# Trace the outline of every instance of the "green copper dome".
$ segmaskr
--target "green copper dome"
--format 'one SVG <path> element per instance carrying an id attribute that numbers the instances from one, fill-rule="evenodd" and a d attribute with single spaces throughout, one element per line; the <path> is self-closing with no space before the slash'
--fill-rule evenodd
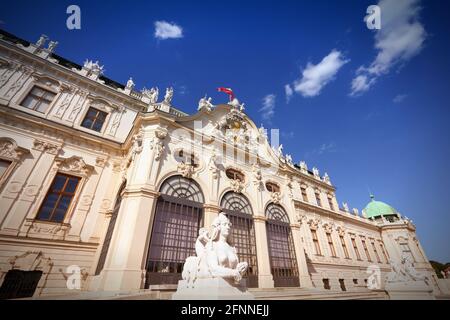
<path id="1" fill-rule="evenodd" d="M 379 201 L 375 201 L 373 195 L 371 195 L 371 200 L 367 206 L 362 210 L 365 214 L 366 218 L 375 218 L 383 216 L 397 215 L 398 213 L 394 208 L 387 204 L 383 202 Z"/>

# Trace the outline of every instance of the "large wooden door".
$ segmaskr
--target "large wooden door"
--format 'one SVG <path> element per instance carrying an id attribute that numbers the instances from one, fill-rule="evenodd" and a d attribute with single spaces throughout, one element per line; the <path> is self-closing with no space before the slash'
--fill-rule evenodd
<path id="1" fill-rule="evenodd" d="M 176 176 L 168 179 L 161 188 L 161 196 L 158 198 L 154 217 L 151 237 L 147 261 L 146 288 L 150 285 L 163 284 L 177 284 L 181 277 L 183 265 L 187 257 L 195 255 L 195 242 L 198 236 L 199 229 L 203 224 L 203 196 L 197 184 L 192 180 L 184 178 L 180 176 Z"/>
<path id="2" fill-rule="evenodd" d="M 11 299 L 31 297 L 33 296 L 36 289 L 39 281 L 42 275 L 42 271 L 31 271 L 13 270 L 9 270 L 5 276 L 5 278 L 0 289 L 0 299 Z"/>
<path id="3" fill-rule="evenodd" d="M 299 276 L 295 251 L 292 234 L 287 214 L 282 207 L 271 203 L 266 210 L 266 215 L 268 219 L 266 223 L 269 254 L 271 269 L 275 287 L 299 287 Z"/>

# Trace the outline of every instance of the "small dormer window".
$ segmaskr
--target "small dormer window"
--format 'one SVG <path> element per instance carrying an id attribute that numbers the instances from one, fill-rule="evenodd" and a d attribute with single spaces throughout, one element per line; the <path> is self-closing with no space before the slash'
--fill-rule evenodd
<path id="1" fill-rule="evenodd" d="M 266 182 L 266 187 L 267 191 L 272 192 L 280 192 L 280 187 L 276 183 L 270 182 Z"/>
<path id="2" fill-rule="evenodd" d="M 244 182 L 244 174 L 237 170 L 233 169 L 227 169 L 226 171 L 226 175 L 229 179 L 233 180 L 237 180 L 241 182 Z"/>
<path id="3" fill-rule="evenodd" d="M 187 164 L 192 166 L 196 168 L 199 166 L 199 162 L 196 158 L 194 154 L 195 153 L 190 153 L 183 150 L 179 150 L 176 154 L 176 160 L 179 162 Z"/>
<path id="4" fill-rule="evenodd" d="M 107 113 L 105 112 L 92 107 L 90 107 L 81 125 L 83 127 L 99 132 L 101 132 L 103 126 L 107 116 Z"/>

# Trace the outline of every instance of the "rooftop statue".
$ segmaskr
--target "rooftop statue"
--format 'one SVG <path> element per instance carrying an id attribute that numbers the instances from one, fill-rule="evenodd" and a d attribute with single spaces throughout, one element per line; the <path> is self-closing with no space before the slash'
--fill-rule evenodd
<path id="1" fill-rule="evenodd" d="M 182 280 L 178 284 L 178 291 L 173 295 L 173 299 L 251 299 L 254 297 L 246 291 L 245 281 L 241 279 L 248 269 L 248 262 L 239 262 L 236 250 L 229 242 L 230 231 L 232 224 L 225 214 L 221 212 L 214 220 L 211 226 L 211 233 L 204 228 L 200 229 L 195 245 L 196 256 L 192 256 L 187 258 L 182 271 Z"/>
<path id="2" fill-rule="evenodd" d="M 198 107 L 198 111 L 203 110 L 201 109 L 206 109 L 208 111 L 212 110 L 213 106 L 213 104 L 211 102 L 212 98 L 211 97 L 207 98 L 205 94 L 205 97 L 202 97 L 199 101 Z"/>
<path id="3" fill-rule="evenodd" d="M 48 39 L 48 37 L 46 35 L 42 34 L 36 43 L 36 47 L 40 48 L 41 47 L 43 46 Z"/>
<path id="4" fill-rule="evenodd" d="M 126 87 L 126 88 L 132 90 L 134 88 L 135 84 L 133 80 L 132 81 L 132 77 L 131 76 L 127 82 Z"/>
<path id="5" fill-rule="evenodd" d="M 173 88 L 171 87 L 167 88 L 166 87 L 166 91 L 165 95 L 164 100 L 163 102 L 168 105 L 171 105 L 171 103 L 173 96 Z"/>

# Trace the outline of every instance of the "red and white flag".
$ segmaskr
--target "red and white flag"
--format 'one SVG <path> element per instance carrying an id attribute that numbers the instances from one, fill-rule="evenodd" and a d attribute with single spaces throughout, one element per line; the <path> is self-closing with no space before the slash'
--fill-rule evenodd
<path id="1" fill-rule="evenodd" d="M 223 92 L 229 95 L 229 98 L 231 102 L 235 97 L 233 92 L 231 88 L 219 87 L 218 90 L 219 92 Z"/>

